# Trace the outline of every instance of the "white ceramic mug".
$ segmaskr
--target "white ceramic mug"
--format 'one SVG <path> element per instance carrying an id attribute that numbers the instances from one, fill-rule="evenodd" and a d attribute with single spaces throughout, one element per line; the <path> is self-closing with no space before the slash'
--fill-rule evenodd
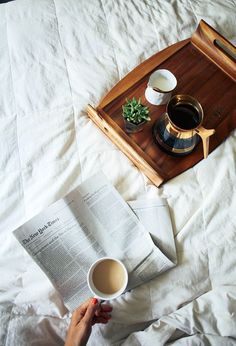
<path id="1" fill-rule="evenodd" d="M 124 265 L 121 261 L 115 258 L 109 257 L 103 257 L 93 263 L 90 268 L 87 275 L 87 281 L 89 288 L 93 295 L 95 297 L 102 300 L 110 300 L 118 297 L 125 291 L 128 281 L 128 274 L 127 270 Z M 104 286 L 110 285 L 111 281 L 117 280 L 117 277 L 119 277 L 118 283 L 119 283 L 116 290 L 111 292 L 104 290 L 102 291 L 101 287 L 104 288 Z M 96 275 L 99 275 L 100 285 L 96 280 Z M 120 278 L 122 274 L 122 279 Z"/>
<path id="2" fill-rule="evenodd" d="M 145 91 L 145 96 L 148 102 L 154 105 L 158 105 L 167 104 L 171 97 L 172 93 L 172 91 L 176 88 L 177 84 L 177 81 L 175 77 L 169 70 L 163 69 L 159 69 L 152 73 L 149 79 L 149 81 L 147 87 Z"/>

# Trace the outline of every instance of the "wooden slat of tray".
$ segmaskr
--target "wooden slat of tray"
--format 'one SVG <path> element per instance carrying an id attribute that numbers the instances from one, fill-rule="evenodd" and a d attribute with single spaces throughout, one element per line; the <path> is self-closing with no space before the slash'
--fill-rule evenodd
<path id="1" fill-rule="evenodd" d="M 207 45 L 206 31 L 211 40 L 217 37 L 222 39 L 225 44 L 230 45 L 227 41 L 214 31 L 206 23 L 201 22 L 197 31 L 193 36 L 192 40 L 186 40 L 178 43 L 155 55 L 140 65 L 130 73 L 113 88 L 102 101 L 95 111 L 90 105 L 87 112 L 91 118 L 108 136 L 148 177 L 152 182 L 158 186 L 163 182 L 172 178 L 191 167 L 203 158 L 202 144 L 198 145 L 192 154 L 182 157 L 173 157 L 163 152 L 154 142 L 152 132 L 152 126 L 165 110 L 165 106 L 154 106 L 149 104 L 144 97 L 145 90 L 150 74 L 158 68 L 168 69 L 177 76 L 178 84 L 174 94 L 190 94 L 199 100 L 203 107 L 205 116 L 203 124 L 207 128 L 216 128 L 216 134 L 210 138 L 210 152 L 222 142 L 236 126 L 236 97 L 235 80 L 236 72 L 234 63 L 227 56 L 222 63 L 222 51 L 216 58 L 215 48 L 212 42 Z M 143 103 L 149 107 L 152 120 L 146 126 L 142 132 L 135 134 L 125 134 L 121 108 L 126 99 L 131 97 L 142 98 Z M 200 39 L 200 50 L 196 44 Z M 208 48 L 202 53 L 205 44 Z"/>

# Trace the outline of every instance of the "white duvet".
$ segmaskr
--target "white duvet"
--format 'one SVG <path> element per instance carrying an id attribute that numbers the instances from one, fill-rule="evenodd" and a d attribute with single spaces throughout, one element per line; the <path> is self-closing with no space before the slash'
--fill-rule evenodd
<path id="1" fill-rule="evenodd" d="M 33 345 L 63 345 L 69 320 L 69 316 L 60 297 L 46 277 L 13 237 L 12 230 L 73 189 L 82 181 L 98 170 L 102 170 L 126 200 L 158 196 L 167 198 L 170 208 L 175 236 L 178 260 L 177 267 L 114 301 L 113 321 L 107 326 L 95 327 L 90 340 L 90 345 L 236 345 L 236 150 L 235 131 L 206 160 L 157 189 L 95 126 L 88 118 L 85 111 L 87 103 L 96 106 L 100 100 L 119 79 L 148 57 L 169 45 L 192 35 L 201 19 L 205 20 L 228 39 L 236 44 L 236 0 L 160 0 L 16 0 L 0 6 L 0 345 L 14 346 Z"/>

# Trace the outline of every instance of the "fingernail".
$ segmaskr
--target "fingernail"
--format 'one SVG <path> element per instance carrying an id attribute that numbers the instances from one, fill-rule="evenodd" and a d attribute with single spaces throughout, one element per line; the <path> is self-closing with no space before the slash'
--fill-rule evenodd
<path id="1" fill-rule="evenodd" d="M 93 299 L 91 301 L 93 305 L 95 305 L 99 302 L 98 301 L 96 298 L 91 298 Z"/>

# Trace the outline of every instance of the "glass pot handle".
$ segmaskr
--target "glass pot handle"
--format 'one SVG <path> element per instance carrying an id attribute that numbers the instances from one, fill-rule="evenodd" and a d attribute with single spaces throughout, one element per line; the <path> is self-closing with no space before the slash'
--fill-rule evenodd
<path id="1" fill-rule="evenodd" d="M 204 159 L 206 159 L 208 155 L 209 149 L 209 137 L 215 133 L 215 130 L 213 129 L 206 129 L 202 126 L 196 129 L 195 128 L 195 132 L 201 137 L 203 143 L 203 147 Z"/>

